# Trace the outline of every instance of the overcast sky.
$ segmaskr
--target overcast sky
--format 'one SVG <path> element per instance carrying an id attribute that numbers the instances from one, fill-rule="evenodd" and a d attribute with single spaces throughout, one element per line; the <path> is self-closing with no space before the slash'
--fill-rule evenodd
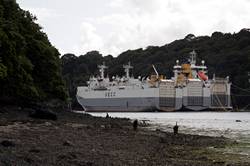
<path id="1" fill-rule="evenodd" d="M 46 32 L 52 44 L 57 48 L 61 54 L 72 53 L 80 55 L 92 50 L 97 50 L 104 55 L 111 54 L 116 57 L 120 53 L 129 49 L 144 48 L 150 45 L 160 46 L 168 43 L 174 40 L 184 38 L 187 34 L 191 33 L 196 36 L 205 35 L 211 35 L 213 31 L 230 32 L 238 32 L 241 28 L 250 28 L 250 0 L 16 0 L 22 9 L 28 10 L 32 13 L 37 16 L 39 24 L 43 27 L 43 31 Z"/>

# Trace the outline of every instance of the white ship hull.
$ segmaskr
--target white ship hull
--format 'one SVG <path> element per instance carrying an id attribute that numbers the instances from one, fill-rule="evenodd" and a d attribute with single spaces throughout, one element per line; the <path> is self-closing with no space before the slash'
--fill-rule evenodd
<path id="1" fill-rule="evenodd" d="M 154 111 L 158 109 L 154 103 L 156 102 L 157 98 L 123 98 L 103 99 L 102 98 L 96 99 L 86 99 L 79 97 L 78 98 L 78 102 L 81 104 L 85 111 L 94 112 L 140 112 Z"/>
<path id="2" fill-rule="evenodd" d="M 219 93 L 212 87 L 218 85 L 212 84 L 210 88 L 199 86 L 197 86 L 197 83 L 194 83 L 192 88 L 192 81 L 188 86 L 180 88 L 172 86 L 170 81 L 170 83 L 161 83 L 159 88 L 147 88 L 131 87 L 127 89 L 123 89 L 121 90 L 116 87 L 113 87 L 108 90 L 95 91 L 91 91 L 86 87 L 78 87 L 77 94 L 77 99 L 85 111 L 94 112 L 132 112 L 161 111 L 168 112 L 181 110 L 194 111 L 200 111 L 210 109 L 221 109 L 225 110 L 228 109 L 232 109 L 230 101 L 230 84 L 222 84 L 226 87 L 224 91 Z"/>
<path id="3" fill-rule="evenodd" d="M 159 97 L 159 88 L 149 88 L 145 89 L 134 87 L 136 88 L 124 89 L 120 90 L 116 88 L 115 87 L 108 90 L 98 91 L 89 91 L 84 87 L 78 87 L 77 99 L 80 104 L 81 104 L 85 111 L 92 111 L 101 112 L 106 111 L 110 112 L 114 111 L 118 112 L 125 111 L 127 112 L 132 111 L 154 111 L 158 109 Z"/>
<path id="4" fill-rule="evenodd" d="M 178 61 L 174 68 L 174 77 L 170 79 L 166 79 L 160 78 L 154 66 L 153 67 L 157 75 L 153 75 L 146 80 L 141 78 L 136 79 L 129 77 L 129 69 L 131 69 L 130 62 L 128 65 L 124 65 L 126 76 L 120 78 L 118 77 L 112 77 L 112 81 L 104 77 L 104 69 L 108 68 L 104 64 L 99 66 L 100 72 L 100 77 L 92 77 L 88 82 L 88 86 L 77 88 L 77 99 L 85 111 L 103 111 L 107 112 L 118 111 L 120 112 L 125 111 L 127 112 L 132 111 L 174 111 L 183 110 L 198 111 L 210 109 L 223 109 L 221 110 L 231 109 L 230 93 L 231 83 L 229 83 L 229 78 L 217 79 L 215 77 L 211 80 L 208 79 L 207 75 L 207 68 L 202 60 L 202 65 L 196 65 L 195 53 L 193 50 L 190 63 L 186 63 L 180 66 Z"/>

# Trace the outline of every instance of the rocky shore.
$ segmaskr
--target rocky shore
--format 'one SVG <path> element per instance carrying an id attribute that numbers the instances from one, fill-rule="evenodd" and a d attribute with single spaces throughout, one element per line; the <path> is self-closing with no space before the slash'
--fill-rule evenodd
<path id="1" fill-rule="evenodd" d="M 150 165 L 175 165 L 173 166 L 196 165 L 250 165 L 248 161 L 242 160 L 242 156 L 238 154 L 223 153 L 223 149 L 229 146 L 233 146 L 238 143 L 222 137 L 213 137 L 193 135 L 167 133 L 159 130 L 151 131 L 139 124 L 137 131 L 134 131 L 132 122 L 128 119 L 112 118 L 113 117 L 106 118 L 94 117 L 88 114 L 78 114 L 66 111 L 54 111 L 52 118 L 39 118 L 39 116 L 35 116 L 32 110 L 15 107 L 0 107 L 0 165 L 6 166 L 13 165 L 29 166 L 42 165 L 73 165 L 86 166 L 135 165 L 139 166 Z"/>

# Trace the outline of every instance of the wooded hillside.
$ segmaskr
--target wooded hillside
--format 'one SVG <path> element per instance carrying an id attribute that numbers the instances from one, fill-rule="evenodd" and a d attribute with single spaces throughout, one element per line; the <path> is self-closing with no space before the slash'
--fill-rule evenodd
<path id="1" fill-rule="evenodd" d="M 46 34 L 41 30 L 42 28 L 35 22 L 36 18 L 30 12 L 22 10 L 18 5 L 15 0 L 0 0 L 0 86 L 1 84 L 0 95 L 1 102 L 12 102 L 22 104 L 37 101 L 42 101 L 52 99 L 57 99 L 66 100 L 67 96 L 61 74 L 61 63 L 58 50 L 51 45 Z"/>
<path id="2" fill-rule="evenodd" d="M 122 75 L 124 74 L 122 66 L 130 61 L 134 67 L 132 74 L 136 77 L 139 76 L 146 76 L 153 72 L 152 65 L 153 63 L 155 65 L 159 73 L 165 75 L 169 78 L 173 75 L 172 68 L 178 58 L 181 62 L 187 59 L 190 51 L 194 50 L 198 53 L 197 62 L 199 63 L 203 60 L 205 60 L 205 64 L 208 66 L 210 79 L 215 72 L 216 77 L 224 77 L 229 76 L 233 84 L 232 87 L 232 94 L 233 104 L 236 106 L 243 106 L 248 103 L 249 99 L 248 95 L 250 95 L 250 86 L 248 72 L 250 72 L 250 33 L 249 29 L 243 29 L 239 32 L 234 34 L 227 33 L 215 32 L 210 36 L 201 36 L 197 37 L 192 34 L 187 35 L 184 39 L 177 40 L 163 46 L 150 46 L 145 49 L 140 48 L 136 50 L 129 50 L 122 53 L 117 57 L 112 57 L 111 55 L 103 56 L 97 51 L 92 51 L 78 57 L 72 54 L 66 54 L 62 56 L 63 68 L 63 75 L 67 83 L 67 88 L 69 89 L 70 95 L 73 99 L 73 103 L 76 104 L 74 99 L 76 92 L 76 87 L 80 85 L 86 85 L 86 82 L 90 76 L 98 73 L 97 65 L 102 63 L 104 61 L 109 67 L 106 73 L 111 77 L 114 75 Z"/>

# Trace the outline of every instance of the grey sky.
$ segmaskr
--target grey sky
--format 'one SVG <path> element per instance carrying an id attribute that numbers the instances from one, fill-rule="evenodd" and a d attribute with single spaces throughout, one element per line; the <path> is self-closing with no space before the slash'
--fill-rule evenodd
<path id="1" fill-rule="evenodd" d="M 47 34 L 51 42 L 62 54 L 70 52 L 77 55 L 84 54 L 89 51 L 94 50 L 98 50 L 104 55 L 111 54 L 115 56 L 128 49 L 144 48 L 150 45 L 163 45 L 177 39 L 185 37 L 187 34 L 192 33 L 197 36 L 202 35 L 211 35 L 213 31 L 232 32 L 237 32 L 241 29 L 250 27 L 250 0 L 156 0 L 66 0 L 17 0 L 21 8 L 31 11 L 38 18 L 38 22 Z"/>

